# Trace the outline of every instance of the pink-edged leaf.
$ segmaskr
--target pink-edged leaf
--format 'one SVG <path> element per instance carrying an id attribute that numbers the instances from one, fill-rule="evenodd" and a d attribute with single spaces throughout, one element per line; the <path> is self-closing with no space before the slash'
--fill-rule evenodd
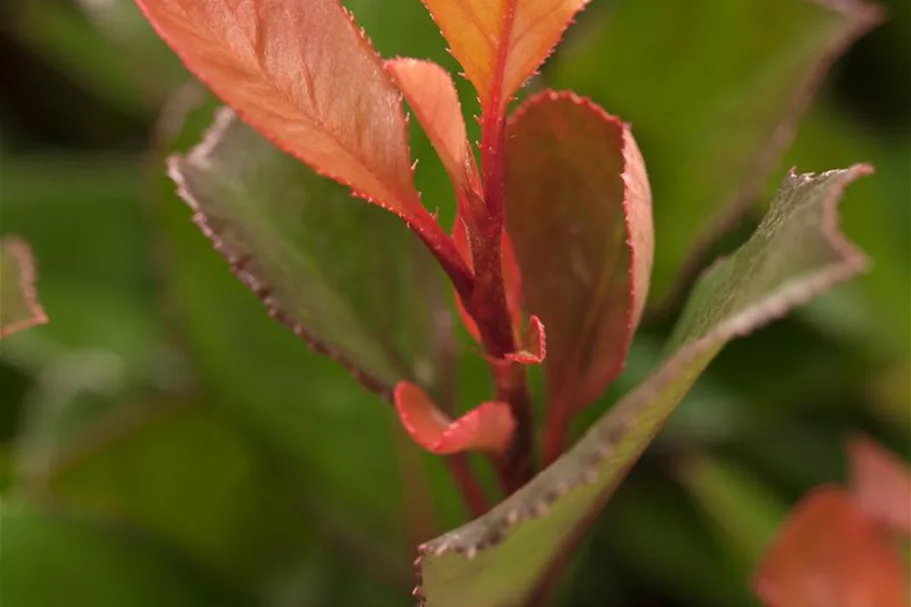
<path id="1" fill-rule="evenodd" d="M 466 129 L 456 89 L 450 76 L 443 68 L 432 62 L 406 58 L 396 58 L 386 62 L 386 66 L 411 107 L 440 158 L 458 193 L 475 190 L 480 186 L 475 159 L 467 138 Z"/>
<path id="2" fill-rule="evenodd" d="M 787 311 L 865 269 L 865 257 L 838 232 L 837 204 L 847 184 L 872 170 L 868 166 L 862 165 L 821 174 L 789 175 L 772 204 L 771 210 L 748 242 L 700 279 L 667 349 L 668 354 L 649 377 L 600 418 L 572 448 L 531 481 L 481 517 L 422 545 L 417 565 L 421 581 L 416 593 L 428 607 L 460 607 L 471 605 L 519 606 L 540 599 L 538 585 L 542 579 L 554 579 L 558 567 L 570 559 L 587 527 L 708 364 L 729 341 L 783 315 Z"/>
<path id="3" fill-rule="evenodd" d="M 590 0 L 423 0 L 449 43 L 452 52 L 477 90 L 484 110 L 500 114 L 506 106 L 510 98 L 540 66 L 550 53 L 575 15 Z"/>
<path id="4" fill-rule="evenodd" d="M 193 72 L 246 121 L 285 151 L 308 164 L 318 172 L 348 185 L 359 195 L 406 218 L 437 253 L 457 266 L 457 259 L 447 238 L 422 204 L 414 186 L 406 123 L 399 94 L 372 46 L 337 0 L 251 0 L 245 3 L 228 0 L 136 0 L 155 29 Z"/>
<path id="5" fill-rule="evenodd" d="M 851 440 L 848 446 L 851 485 L 855 498 L 862 508 L 873 521 L 888 529 L 911 536 L 911 471 L 907 463 L 866 436 L 857 436 Z"/>
<path id="6" fill-rule="evenodd" d="M 19 238 L 14 236 L 4 236 L 0 242 L 0 339 L 27 328 L 46 323 L 48 318 L 37 296 L 35 287 L 36 277 L 35 263 L 29 246 Z"/>
<path id="7" fill-rule="evenodd" d="M 822 487 L 809 494 L 796 506 L 774 544 L 767 552 L 754 580 L 755 591 L 766 607 L 908 607 L 907 582 L 898 555 L 855 503 L 849 492 L 836 487 Z"/>
<path id="8" fill-rule="evenodd" d="M 596 400 L 622 368 L 633 333 L 645 301 L 652 259 L 651 198 L 644 162 L 627 125 L 590 102 L 572 94 L 547 91 L 528 100 L 510 118 L 507 135 L 506 174 L 506 204 L 507 226 L 521 271 L 524 302 L 528 312 L 538 316 L 547 329 L 548 351 L 546 366 L 550 407 L 573 411 Z"/>
<path id="9" fill-rule="evenodd" d="M 426 393 L 417 386 L 408 382 L 399 382 L 394 393 L 395 406 L 403 426 L 412 438 L 425 449 L 435 454 L 450 454 L 472 450 L 501 454 L 508 445 L 516 424 L 507 403 L 497 402 L 486 402 L 454 421 L 439 409 Z"/>

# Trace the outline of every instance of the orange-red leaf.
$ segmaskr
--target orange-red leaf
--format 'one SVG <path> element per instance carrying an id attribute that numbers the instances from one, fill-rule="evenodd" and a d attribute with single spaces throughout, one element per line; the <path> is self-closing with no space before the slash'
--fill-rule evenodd
<path id="1" fill-rule="evenodd" d="M 453 54 L 463 67 L 468 78 L 475 86 L 485 110 L 500 114 L 512 96 L 529 76 L 533 74 L 550 53 L 577 12 L 586 4 L 589 0 L 423 0 L 449 43 Z"/>
<path id="2" fill-rule="evenodd" d="M 506 221 L 521 272 L 523 297 L 527 312 L 538 316 L 547 330 L 547 359 L 545 363 L 551 407 L 572 412 L 598 398 L 622 367 L 645 300 L 652 260 L 651 197 L 643 159 L 627 126 L 589 101 L 570 94 L 547 92 L 529 99 L 510 119 L 507 136 L 506 173 Z"/>
<path id="3" fill-rule="evenodd" d="M 907 584 L 899 557 L 884 537 L 880 535 L 847 491 L 834 487 L 823 487 L 810 494 L 797 506 L 767 554 L 754 580 L 754 588 L 766 607 L 908 607 Z"/>
<path id="4" fill-rule="evenodd" d="M 508 404 L 500 402 L 486 402 L 456 420 L 450 420 L 417 385 L 407 382 L 400 382 L 396 387 L 394 395 L 395 405 L 402 424 L 411 437 L 424 448 L 436 454 L 449 454 L 470 450 L 478 450 L 499 454 L 508 446 L 515 424 Z"/>
<path id="5" fill-rule="evenodd" d="M 911 471 L 906 463 L 901 460 L 895 455 L 867 437 L 859 436 L 851 441 L 848 447 L 851 483 L 855 498 L 863 509 L 873 521 L 900 533 L 911 535 Z"/>
<path id="6" fill-rule="evenodd" d="M 407 100 L 440 158 L 458 192 L 476 189 L 479 183 L 476 164 L 468 139 L 457 92 L 450 76 L 442 67 L 432 62 L 406 58 L 396 58 L 386 62 L 387 67 Z"/>
<path id="7" fill-rule="evenodd" d="M 238 112 L 240 116 L 284 150 L 309 164 L 316 170 L 351 186 L 357 193 L 403 215 L 422 215 L 426 213 L 414 188 L 406 125 L 399 95 L 372 46 L 336 0 L 136 0 L 160 36 L 172 47 L 190 70 Z"/>

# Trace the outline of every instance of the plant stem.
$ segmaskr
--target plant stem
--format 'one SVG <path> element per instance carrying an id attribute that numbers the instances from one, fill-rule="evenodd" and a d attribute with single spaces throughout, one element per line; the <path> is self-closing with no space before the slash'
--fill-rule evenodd
<path id="1" fill-rule="evenodd" d="M 527 384 L 527 374 L 524 366 L 517 363 L 502 361 L 491 361 L 491 368 L 494 378 L 498 400 L 508 403 L 516 423 L 516 427 L 512 442 L 508 449 L 500 474 L 501 484 L 506 495 L 513 493 L 532 478 L 532 461 L 533 435 L 534 429 L 532 403 Z"/>
<path id="2" fill-rule="evenodd" d="M 548 412 L 546 430 L 542 440 L 541 450 L 542 454 L 542 465 L 546 467 L 558 459 L 563 452 L 564 448 L 565 440 L 569 430 L 570 415 L 567 407 L 561 406 L 557 399 L 551 399 L 552 406 Z"/>
<path id="3" fill-rule="evenodd" d="M 449 471 L 460 490 L 463 498 L 473 518 L 476 518 L 486 513 L 490 507 L 489 501 L 472 470 L 467 455 L 463 453 L 457 453 L 445 458 Z"/>

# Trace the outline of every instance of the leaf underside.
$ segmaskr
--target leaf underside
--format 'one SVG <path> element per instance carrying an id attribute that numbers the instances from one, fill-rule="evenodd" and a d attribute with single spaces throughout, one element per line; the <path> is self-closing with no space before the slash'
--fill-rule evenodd
<path id="1" fill-rule="evenodd" d="M 398 381 L 408 379 L 430 388 L 436 380 L 439 314 L 445 314 L 442 278 L 427 250 L 397 217 L 351 197 L 346 187 L 322 177 L 273 146 L 224 107 L 204 140 L 184 157 L 171 157 L 169 170 L 183 197 L 195 211 L 194 219 L 230 264 L 237 275 L 266 305 L 270 312 L 319 351 L 335 358 L 371 389 L 387 394 Z"/>
<path id="2" fill-rule="evenodd" d="M 36 274 L 34 260 L 30 249 L 24 241 L 14 236 L 6 236 L 0 242 L 0 339 L 25 329 L 48 322 L 48 318 L 37 297 L 35 286 Z"/>
<path id="3" fill-rule="evenodd" d="M 715 265 L 698 283 L 672 337 L 667 356 L 649 378 L 602 417 L 572 449 L 523 488 L 482 517 L 421 546 L 417 566 L 421 583 L 415 592 L 430 607 L 473 605 L 508 607 L 523 605 L 535 592 L 535 584 L 555 562 L 568 556 L 579 536 L 711 360 L 730 339 L 748 332 L 865 269 L 866 258 L 846 241 L 837 229 L 837 203 L 846 184 L 871 171 L 869 166 L 858 165 L 848 169 L 787 177 L 767 216 L 747 243 L 729 258 Z"/>

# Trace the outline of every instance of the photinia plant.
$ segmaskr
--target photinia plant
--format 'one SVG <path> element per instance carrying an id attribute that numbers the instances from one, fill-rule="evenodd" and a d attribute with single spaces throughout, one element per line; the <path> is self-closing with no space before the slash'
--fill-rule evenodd
<path id="1" fill-rule="evenodd" d="M 644 160 L 629 125 L 574 92 L 542 91 L 509 112 L 513 98 L 549 55 L 585 0 L 424 0 L 479 97 L 481 136 L 478 154 L 469 142 L 455 85 L 442 66 L 415 58 L 381 59 L 338 0 L 136 0 L 151 23 L 195 75 L 232 109 L 221 109 L 205 139 L 186 155 L 171 157 L 168 168 L 197 223 L 272 314 L 318 350 L 335 358 L 366 386 L 393 402 L 403 428 L 425 449 L 444 456 L 477 520 L 420 546 L 418 597 L 432 605 L 520 605 L 542 600 L 587 525 L 722 345 L 863 270 L 866 259 L 838 233 L 836 205 L 846 184 L 872 170 L 864 164 L 817 175 L 790 173 L 753 238 L 698 281 L 660 365 L 567 451 L 566 444 L 573 416 L 599 399 L 621 370 L 646 303 L 653 258 L 652 198 Z M 450 283 L 459 317 L 491 370 L 491 399 L 457 414 L 428 335 L 449 329 L 429 299 L 416 296 L 437 278 L 425 260 L 428 251 Z M 457 202 L 456 223 L 447 230 L 427 208 L 416 188 L 402 95 L 425 131 L 450 179 Z M 491 508 L 463 453 L 482 452 L 496 471 L 504 499 Z M 546 382 L 541 419 L 537 421 L 527 368 L 540 364 Z M 275 160 L 254 130 L 315 172 L 304 175 Z M 326 243 L 343 223 L 359 240 Z M 381 285 L 384 297 L 366 299 L 367 285 Z M 376 206 L 349 204 L 350 192 Z"/>

